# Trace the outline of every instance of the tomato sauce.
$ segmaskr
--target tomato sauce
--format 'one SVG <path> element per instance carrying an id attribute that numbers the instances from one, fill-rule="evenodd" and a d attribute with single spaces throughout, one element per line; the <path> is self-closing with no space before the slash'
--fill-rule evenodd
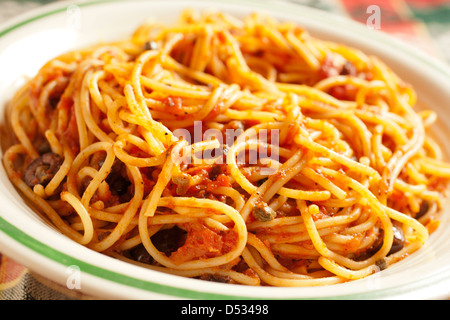
<path id="1" fill-rule="evenodd" d="M 171 258 L 175 263 L 180 264 L 184 262 L 199 259 L 207 259 L 223 255 L 230 251 L 236 246 L 238 239 L 237 233 L 231 230 L 229 231 L 219 231 L 213 230 L 200 223 L 194 223 L 192 224 L 186 224 L 185 226 L 187 233 L 187 237 L 184 245 L 171 254 Z"/>

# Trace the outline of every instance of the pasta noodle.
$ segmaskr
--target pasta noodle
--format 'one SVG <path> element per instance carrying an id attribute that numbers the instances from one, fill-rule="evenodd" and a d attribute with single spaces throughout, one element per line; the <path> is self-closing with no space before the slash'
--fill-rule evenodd
<path id="1" fill-rule="evenodd" d="M 450 176 L 450 166 L 429 130 L 437 116 L 432 110 L 418 111 L 415 91 L 379 59 L 347 46 L 314 38 L 300 26 L 255 13 L 240 19 L 221 12 L 210 11 L 201 13 L 185 10 L 177 24 L 169 26 L 149 22 L 140 26 L 129 39 L 70 52 L 48 62 L 13 98 L 8 109 L 8 122 L 14 134 L 13 141 L 4 152 L 3 162 L 11 181 L 58 230 L 75 241 L 103 254 L 151 269 L 181 276 L 236 284 L 294 287 L 329 285 L 364 278 L 384 269 L 421 248 L 438 225 Z"/>

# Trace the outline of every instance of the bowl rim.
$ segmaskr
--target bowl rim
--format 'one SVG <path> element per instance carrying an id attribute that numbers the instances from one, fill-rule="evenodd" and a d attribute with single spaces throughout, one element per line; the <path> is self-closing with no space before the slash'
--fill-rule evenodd
<path id="1" fill-rule="evenodd" d="M 122 285 L 146 293 L 177 298 L 210 299 L 240 299 L 256 298 L 251 296 L 218 293 L 165 285 L 156 282 L 144 280 L 103 268 L 75 258 L 50 246 L 27 234 L 1 216 L 0 218 L 0 242 L 5 245 L 7 255 L 20 263 L 29 264 L 32 259 L 43 259 L 40 268 L 43 263 L 49 263 L 53 270 L 64 273 L 64 269 L 73 264 L 82 266 L 83 273 L 90 277 L 91 286 L 85 285 L 85 292 L 107 295 L 105 291 L 95 286 L 99 283 L 110 283 L 116 285 Z M 363 37 L 370 33 L 373 38 L 384 45 L 393 46 L 393 51 L 407 52 L 410 59 L 432 68 L 434 73 L 447 82 L 450 77 L 450 70 L 445 63 L 421 51 L 411 50 L 412 46 L 390 36 L 364 28 L 361 24 L 344 17 L 335 14 L 294 3 L 271 1 L 245 0 L 231 0 L 226 2 L 235 5 L 252 6 L 256 9 L 272 9 L 275 3 L 279 14 L 287 13 L 291 10 L 305 10 L 309 14 L 323 21 L 332 19 L 341 23 L 340 28 L 352 31 L 352 36 Z M 68 5 L 76 5 L 82 8 L 98 5 L 107 5 L 118 2 L 128 2 L 124 0 L 88 0 L 83 2 L 73 1 L 65 1 L 47 4 L 11 19 L 0 25 L 0 43 L 4 36 L 13 32 L 28 24 L 65 11 Z M 324 296 L 319 299 L 374 299 L 405 294 L 411 291 L 418 290 L 438 284 L 444 279 L 450 279 L 450 268 L 439 275 L 426 276 L 417 283 L 403 284 L 399 287 L 377 289 L 367 292 L 347 293 L 336 296 Z M 188 2 L 187 0 L 174 0 L 173 2 L 196 4 L 197 3 L 224 4 L 225 1 L 215 0 L 197 0 Z M 14 249 L 17 245 L 34 253 L 35 257 L 24 258 L 24 254 L 14 254 Z M 306 297 L 282 297 L 282 299 L 311 299 Z M 168 3 L 168 1 L 158 0 L 153 3 Z M 117 293 L 118 297 L 124 297 L 124 293 Z M 133 0 L 141 3 L 147 0 Z"/>

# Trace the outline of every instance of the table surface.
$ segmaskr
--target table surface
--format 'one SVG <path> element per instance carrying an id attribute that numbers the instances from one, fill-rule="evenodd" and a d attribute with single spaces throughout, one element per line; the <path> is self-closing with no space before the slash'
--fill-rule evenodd
<path id="1" fill-rule="evenodd" d="M 376 5 L 380 7 L 381 16 L 380 31 L 388 33 L 407 42 L 411 43 L 432 55 L 450 64 L 450 0 L 282 0 L 295 3 L 346 16 L 362 23 L 367 23 L 367 8 L 371 5 Z M 54 283 L 48 279 L 44 279 L 27 268 L 15 262 L 13 258 L 2 255 L 0 246 L 0 300 L 35 300 L 92 299 L 79 293 Z M 0 24 L 22 13 L 52 2 L 56 2 L 59 0 L 1 0 L 0 5 Z"/>

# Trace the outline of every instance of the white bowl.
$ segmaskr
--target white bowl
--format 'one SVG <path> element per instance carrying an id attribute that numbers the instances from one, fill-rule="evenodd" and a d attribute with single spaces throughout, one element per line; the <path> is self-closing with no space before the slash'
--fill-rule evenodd
<path id="1" fill-rule="evenodd" d="M 73 265 L 80 269 L 80 291 L 100 298 L 127 299 L 159 299 L 180 298 L 209 299 L 248 298 L 305 299 L 392 299 L 397 298 L 430 299 L 450 297 L 450 222 L 450 208 L 446 207 L 442 223 L 423 248 L 395 265 L 366 279 L 324 287 L 298 288 L 279 288 L 242 286 L 214 283 L 164 274 L 131 265 L 92 251 L 72 241 L 56 231 L 30 209 L 8 179 L 2 166 L 0 172 L 0 251 L 39 274 L 60 284 L 71 286 Z M 437 111 L 440 119 L 435 132 L 442 141 L 446 141 L 449 131 L 450 71 L 446 65 L 415 49 L 361 24 L 317 10 L 281 2 L 237 0 L 227 1 L 110 1 L 63 2 L 46 6 L 21 16 L 0 27 L 0 108 L 3 115 L 6 102 L 23 82 L 24 76 L 33 76 L 45 62 L 61 53 L 101 41 L 113 40 L 128 36 L 140 24 L 149 17 L 168 23 L 175 20 L 185 7 L 201 9 L 214 8 L 229 12 L 239 17 L 254 11 L 264 11 L 278 19 L 297 22 L 306 28 L 314 36 L 346 44 L 378 56 L 388 64 L 396 73 L 414 86 L 422 103 Z M 446 144 L 443 151 L 449 153 L 450 145 Z"/>

